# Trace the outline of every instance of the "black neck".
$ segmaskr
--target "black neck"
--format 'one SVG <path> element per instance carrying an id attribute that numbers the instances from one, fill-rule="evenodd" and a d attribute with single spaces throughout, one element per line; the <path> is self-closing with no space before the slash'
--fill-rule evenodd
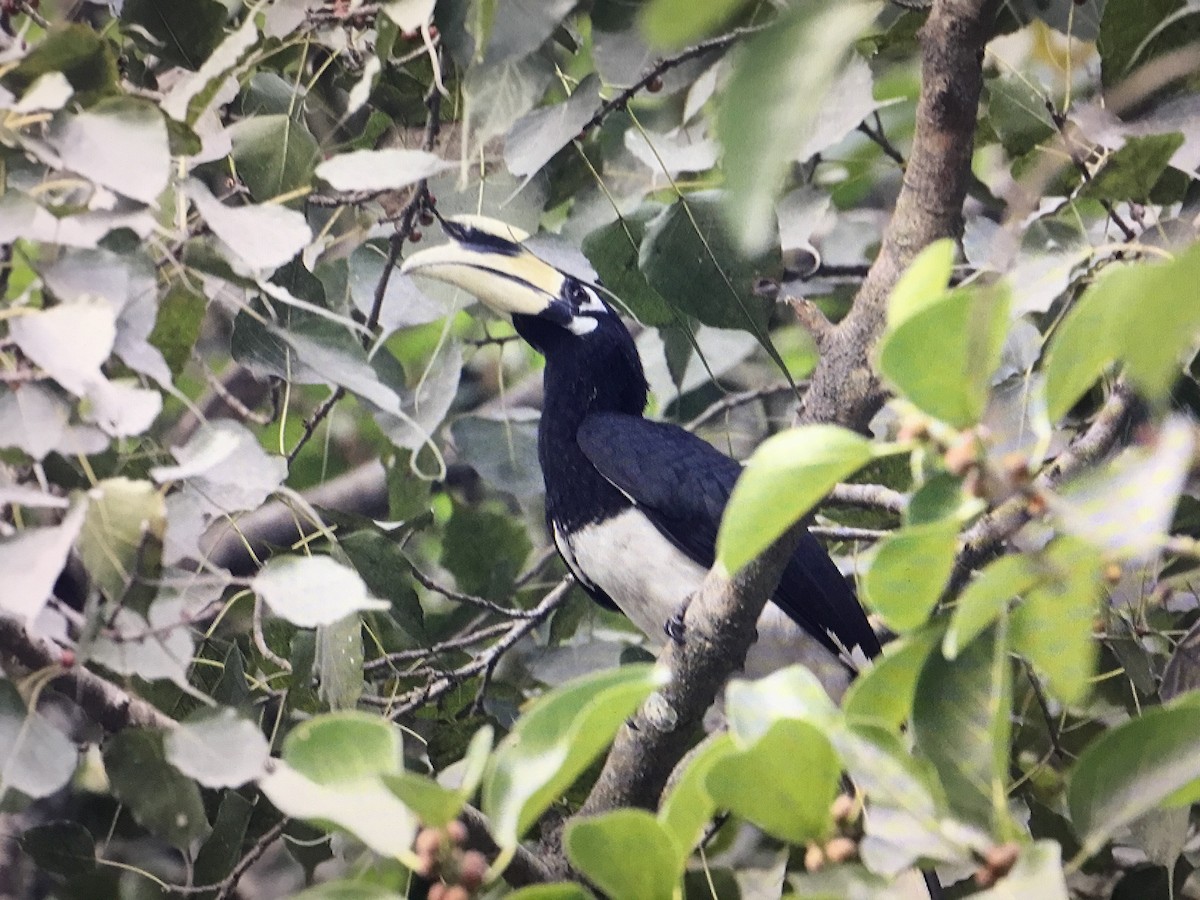
<path id="1" fill-rule="evenodd" d="M 579 337 L 557 326 L 520 321 L 526 317 L 513 317 L 518 331 L 547 357 L 544 375 L 545 394 L 539 430 L 539 459 L 545 478 L 547 519 L 570 532 L 592 521 L 600 521 L 628 507 L 630 502 L 598 473 L 581 451 L 576 440 L 577 430 L 588 415 L 607 411 L 641 416 L 646 403 L 648 388 L 633 339 L 616 315 L 601 316 L 596 330 Z"/>

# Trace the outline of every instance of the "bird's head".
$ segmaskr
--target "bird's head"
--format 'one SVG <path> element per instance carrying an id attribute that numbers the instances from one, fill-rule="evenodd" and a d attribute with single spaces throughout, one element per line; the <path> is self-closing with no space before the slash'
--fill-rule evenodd
<path id="1" fill-rule="evenodd" d="M 518 334 L 547 356 L 559 347 L 567 348 L 580 342 L 597 343 L 616 329 L 628 340 L 628 334 L 612 308 L 601 296 L 598 288 L 555 267 L 525 246 L 528 234 L 506 223 L 481 216 L 460 216 L 441 220 L 449 242 L 417 252 L 404 261 L 400 272 L 427 277 L 462 288 L 498 313 L 511 315 Z"/>

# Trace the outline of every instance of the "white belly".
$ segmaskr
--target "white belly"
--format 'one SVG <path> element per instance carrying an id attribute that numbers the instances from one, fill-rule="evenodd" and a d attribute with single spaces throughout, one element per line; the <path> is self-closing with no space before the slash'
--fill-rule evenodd
<path id="1" fill-rule="evenodd" d="M 631 509 L 601 523 L 587 526 L 568 538 L 556 532 L 555 540 L 571 568 L 604 592 L 657 646 L 667 640 L 664 627 L 699 587 L 707 572 L 670 543 L 641 512 Z M 743 676 L 756 679 L 785 666 L 801 663 L 815 673 L 835 700 L 843 693 L 850 680 L 845 666 L 818 641 L 810 636 L 773 603 L 768 603 L 757 623 L 758 638 L 748 655 Z"/>

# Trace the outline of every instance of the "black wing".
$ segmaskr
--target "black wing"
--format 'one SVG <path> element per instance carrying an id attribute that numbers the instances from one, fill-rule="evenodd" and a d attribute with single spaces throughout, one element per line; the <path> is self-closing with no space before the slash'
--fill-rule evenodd
<path id="1" fill-rule="evenodd" d="M 583 452 L 604 477 L 636 503 L 660 532 L 697 564 L 709 569 L 714 561 L 716 539 L 723 511 L 742 467 L 702 439 L 674 425 L 616 412 L 589 415 L 578 430 L 577 440 Z M 879 643 L 851 589 L 820 543 L 806 532 L 786 568 L 774 599 L 787 615 L 834 652 L 858 646 L 870 657 L 879 652 Z"/>

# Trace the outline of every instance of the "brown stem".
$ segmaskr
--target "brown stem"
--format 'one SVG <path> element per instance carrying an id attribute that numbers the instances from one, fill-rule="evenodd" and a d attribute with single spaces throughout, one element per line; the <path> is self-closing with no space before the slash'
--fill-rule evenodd
<path id="1" fill-rule="evenodd" d="M 982 84 L 982 55 L 995 15 L 997 0 L 937 0 L 919 34 L 922 48 L 922 84 L 913 143 L 900 192 L 880 250 L 847 316 L 830 331 L 811 385 L 801 403 L 799 422 L 837 422 L 862 431 L 885 398 L 883 386 L 870 364 L 869 352 L 884 327 L 887 299 L 900 274 L 923 248 L 935 240 L 962 234 L 962 208 L 968 185 L 977 111 Z"/>

